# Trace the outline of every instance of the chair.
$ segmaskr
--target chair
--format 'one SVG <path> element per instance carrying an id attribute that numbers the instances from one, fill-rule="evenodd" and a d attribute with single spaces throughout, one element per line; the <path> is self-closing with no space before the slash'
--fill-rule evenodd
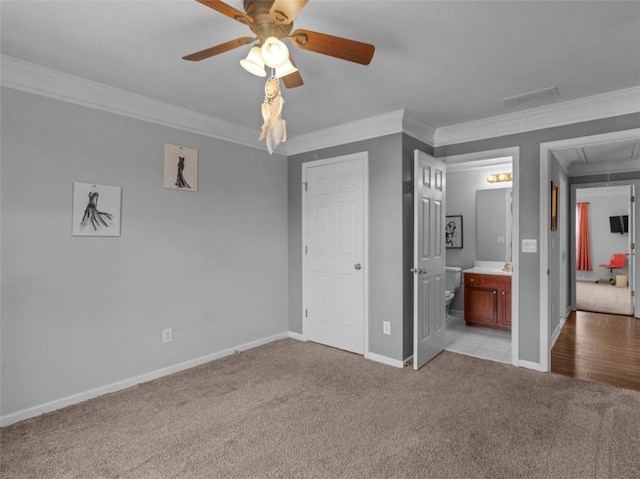
<path id="1" fill-rule="evenodd" d="M 614 253 L 611 257 L 609 264 L 600 264 L 599 267 L 609 269 L 610 273 L 609 283 L 613 285 L 615 281 L 613 277 L 613 269 L 620 269 L 626 266 L 626 253 Z"/>

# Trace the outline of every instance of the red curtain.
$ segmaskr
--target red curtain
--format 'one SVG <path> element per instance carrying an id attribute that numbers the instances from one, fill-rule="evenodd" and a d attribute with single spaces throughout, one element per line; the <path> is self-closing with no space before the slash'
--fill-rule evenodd
<path id="1" fill-rule="evenodd" d="M 576 262 L 578 271 L 591 271 L 592 269 L 590 249 L 589 226 L 589 202 L 579 202 L 577 205 L 577 248 Z"/>

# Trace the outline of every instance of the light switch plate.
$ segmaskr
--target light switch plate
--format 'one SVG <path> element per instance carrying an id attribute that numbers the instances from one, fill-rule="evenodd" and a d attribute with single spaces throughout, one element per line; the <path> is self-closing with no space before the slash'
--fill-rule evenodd
<path id="1" fill-rule="evenodd" d="M 535 239 L 523 239 L 522 242 L 522 252 L 525 253 L 536 253 L 537 251 L 537 240 Z"/>

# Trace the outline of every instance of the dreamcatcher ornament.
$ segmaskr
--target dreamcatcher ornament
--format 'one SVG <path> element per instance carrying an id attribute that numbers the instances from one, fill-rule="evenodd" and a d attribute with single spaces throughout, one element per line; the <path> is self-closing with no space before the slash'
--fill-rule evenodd
<path id="1" fill-rule="evenodd" d="M 268 150 L 271 155 L 279 144 L 286 141 L 286 122 L 281 117 L 284 100 L 281 94 L 279 80 L 276 76 L 271 76 L 267 81 L 265 85 L 265 98 L 261 108 L 264 123 L 263 123 L 258 141 L 266 140 L 265 141 Z"/>

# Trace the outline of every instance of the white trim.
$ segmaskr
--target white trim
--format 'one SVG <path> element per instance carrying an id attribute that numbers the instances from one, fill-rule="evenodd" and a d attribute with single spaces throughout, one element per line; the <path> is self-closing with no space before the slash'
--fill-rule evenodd
<path id="1" fill-rule="evenodd" d="M 118 391 L 146 382 L 181 371 L 243 351 L 250 349 L 288 337 L 288 332 L 274 335 L 252 341 L 216 352 L 130 378 L 105 385 L 42 404 L 11 413 L 0 417 L 0 426 L 5 426 L 46 413 L 50 412 L 106 394 Z"/>
<path id="2" fill-rule="evenodd" d="M 566 314 L 565 316 L 561 317 L 558 325 L 552 336 L 551 341 L 551 349 L 553 348 L 558 338 L 565 323 L 567 319 Z"/>
<path id="3" fill-rule="evenodd" d="M 405 133 L 427 144 L 431 144 L 436 130 L 404 109 L 392 112 L 340 125 L 287 139 L 284 150 L 287 155 L 293 155 L 309 151 L 313 151 L 343 144 L 375 138 L 391 134 Z"/>
<path id="4" fill-rule="evenodd" d="M 239 144 L 266 151 L 266 147 L 258 141 L 258 131 L 216 118 L 100 83 L 17 59 L 3 54 L 1 60 L 2 73 L 0 81 L 2 86 L 124 116 Z"/>
<path id="5" fill-rule="evenodd" d="M 549 332 L 550 321 L 549 308 L 549 282 L 547 272 L 549 265 L 549 217 L 548 213 L 550 208 L 549 197 L 549 167 L 551 151 L 555 149 L 574 147 L 631 139 L 640 136 L 640 128 L 636 128 L 595 135 L 565 139 L 540 144 L 540 173 L 539 194 L 540 198 L 539 263 L 540 287 L 539 296 L 540 338 L 540 365 L 543 371 L 550 371 L 550 356 L 551 352 Z M 576 197 L 572 196 L 572 203 Z M 575 186 L 571 185 L 573 191 Z M 575 185 L 581 187 L 585 185 Z"/>
<path id="6" fill-rule="evenodd" d="M 405 109 L 399 110 L 290 138 L 280 146 L 280 155 L 291 155 L 396 133 L 404 133 L 435 147 L 508 135 L 631 113 L 640 112 L 640 86 L 625 89 L 479 120 L 436 128 L 424 122 Z M 1 54 L 2 70 L 1 85 L 7 87 L 68 102 L 239 144 L 266 151 L 265 146 L 257 140 L 256 130 L 123 90 L 101 83 L 89 80 Z"/>
<path id="7" fill-rule="evenodd" d="M 436 129 L 422 120 L 421 120 L 405 109 L 402 124 L 402 132 L 426 144 L 433 145 L 434 137 L 436 133 Z"/>
<path id="8" fill-rule="evenodd" d="M 640 86 L 626 89 L 610 92 L 523 111 L 437 128 L 434 137 L 433 146 L 435 147 L 509 135 L 593 120 L 639 112 L 640 108 Z"/>
<path id="9" fill-rule="evenodd" d="M 386 356 L 381 355 L 374 353 L 370 352 L 364 356 L 365 358 L 370 360 L 391 366 L 398 368 L 403 368 L 405 363 L 401 360 L 393 359 Z"/>
<path id="10" fill-rule="evenodd" d="M 529 361 L 521 360 L 516 364 L 513 364 L 520 367 L 537 371 L 542 372 L 546 372 L 539 363 Z"/>
<path id="11" fill-rule="evenodd" d="M 297 340 L 306 342 L 307 341 L 304 335 L 300 333 L 297 333 L 292 331 L 288 331 L 287 336 L 289 338 Z"/>
<path id="12" fill-rule="evenodd" d="M 367 151 L 366 151 L 341 156 L 306 162 L 301 164 L 302 174 L 301 173 L 303 185 L 307 182 L 307 172 L 309 168 L 348 161 L 352 161 L 358 159 L 362 161 L 363 169 L 363 265 L 362 263 L 364 295 L 363 296 L 363 332 L 364 336 L 363 341 L 363 353 L 366 358 L 369 353 L 369 269 L 370 262 L 369 259 L 369 160 Z M 302 335 L 306 337 L 305 330 L 307 330 L 307 319 L 305 316 L 305 300 L 307 293 L 305 286 L 305 264 L 306 256 L 304 252 L 306 225 L 305 221 L 306 201 L 305 189 L 302 187 L 301 192 L 302 197 L 301 208 L 302 222 L 301 220 L 302 232 L 301 238 L 302 246 L 301 250 L 302 260 L 302 309 L 301 313 L 303 331 Z"/>
<path id="13" fill-rule="evenodd" d="M 541 370 L 546 372 L 550 371 L 550 358 L 549 335 L 550 318 L 549 309 L 549 234 L 550 223 L 549 218 L 550 205 L 549 198 L 550 194 L 549 177 L 549 169 L 550 149 L 546 148 L 544 143 L 540 143 L 540 185 L 539 183 L 540 200 L 539 265 L 539 313 L 540 323 L 539 340 L 540 344 L 539 355 L 539 363 Z"/>
<path id="14" fill-rule="evenodd" d="M 519 203 L 520 177 L 520 147 L 509 147 L 499 149 L 475 152 L 441 158 L 446 162 L 448 174 L 450 170 L 450 165 L 455 165 L 455 171 L 462 171 L 466 162 L 473 166 L 485 162 L 498 161 L 502 164 L 506 158 L 510 156 L 513 171 L 512 192 L 512 205 L 513 209 L 512 220 L 512 299 L 511 307 L 512 313 L 511 335 L 512 341 L 512 365 L 517 366 L 523 362 L 519 360 L 519 291 L 520 287 L 519 248 L 519 218 L 520 214 Z"/>
<path id="15" fill-rule="evenodd" d="M 575 209 L 577 201 L 577 194 L 578 190 L 597 188 L 622 187 L 626 186 L 630 189 L 625 193 L 637 196 L 636 192 L 640 189 L 640 180 L 636 179 L 624 180 L 571 184 L 571 219 L 572 225 L 575 220 Z M 640 267 L 638 267 L 638 255 L 636 247 L 636 252 L 629 257 L 628 264 L 630 269 L 628 274 L 629 286 L 633 292 L 637 290 L 636 285 L 640 284 Z M 631 210 L 629 244 L 630 253 L 631 252 L 630 243 L 636 243 L 640 222 L 640 211 L 632 205 Z M 571 261 L 574 266 L 571 270 L 570 280 L 573 285 L 578 280 L 575 265 L 575 247 L 571 249 Z M 640 294 L 636 294 L 633 304 L 633 316 L 640 319 Z M 575 308 L 576 302 L 576 290 L 572 288 L 571 303 Z M 575 245 L 575 231 L 572 229 L 571 242 Z"/>

